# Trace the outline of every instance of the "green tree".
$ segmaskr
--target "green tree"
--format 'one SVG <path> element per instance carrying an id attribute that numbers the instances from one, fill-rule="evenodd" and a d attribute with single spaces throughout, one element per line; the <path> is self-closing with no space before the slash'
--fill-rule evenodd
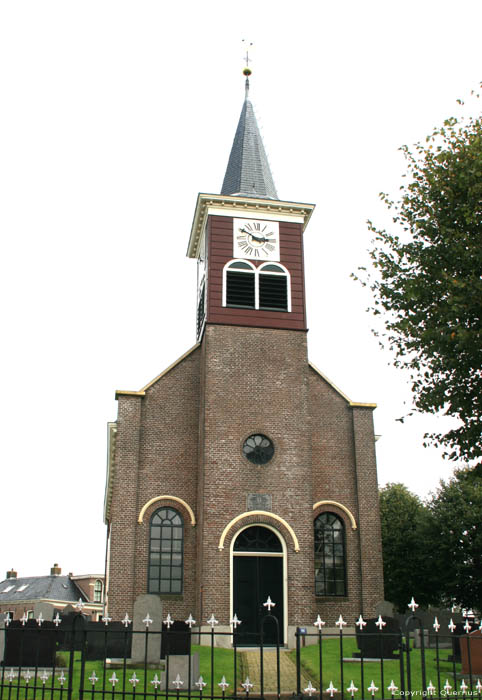
<path id="1" fill-rule="evenodd" d="M 440 602 L 440 596 L 436 566 L 436 546 L 432 539 L 433 533 L 430 522 L 430 512 L 420 499 L 400 483 L 390 483 L 380 490 L 380 500 L 385 598 L 394 604 L 399 612 L 405 612 L 412 596 L 423 607 Z"/>
<path id="2" fill-rule="evenodd" d="M 374 302 L 370 310 L 375 314 L 383 314 L 383 331 L 379 334 L 395 352 L 395 366 L 409 370 L 415 410 L 423 412 L 440 412 L 459 419 L 457 426 L 443 434 L 425 435 L 428 442 L 446 447 L 445 456 L 451 459 L 479 460 L 482 455 L 481 419 L 482 415 L 482 119 L 478 117 L 459 120 L 451 118 L 411 150 L 407 146 L 401 147 L 408 165 L 407 182 L 402 186 L 399 201 L 393 201 L 385 194 L 379 195 L 393 214 L 392 218 L 398 234 L 378 229 L 369 221 L 369 228 L 375 235 L 370 256 L 374 270 L 360 281 L 373 291 Z"/>
<path id="3" fill-rule="evenodd" d="M 441 481 L 439 488 L 428 504 L 431 519 L 432 543 L 436 537 L 437 559 L 436 571 L 444 601 L 449 604 L 454 602 L 462 606 L 482 611 L 482 480 L 468 469 L 457 471 L 452 479 L 447 482 Z"/>

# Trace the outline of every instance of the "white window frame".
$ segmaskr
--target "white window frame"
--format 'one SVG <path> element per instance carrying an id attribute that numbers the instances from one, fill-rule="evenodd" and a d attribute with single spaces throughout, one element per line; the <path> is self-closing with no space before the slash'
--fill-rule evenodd
<path id="1" fill-rule="evenodd" d="M 291 275 L 284 265 L 276 261 L 267 261 L 257 267 L 248 260 L 235 258 L 227 262 L 223 269 L 222 307 L 227 307 L 227 273 L 232 267 L 233 263 L 242 263 L 247 265 L 250 269 L 233 268 L 235 269 L 232 271 L 249 274 L 254 274 L 255 282 L 255 303 L 254 310 L 260 310 L 259 303 L 259 276 L 261 273 L 265 275 L 280 276 L 286 277 L 287 285 L 287 310 L 276 310 L 276 312 L 291 312 Z M 262 271 L 267 266 L 276 266 L 282 269 L 279 272 L 268 270 Z"/>

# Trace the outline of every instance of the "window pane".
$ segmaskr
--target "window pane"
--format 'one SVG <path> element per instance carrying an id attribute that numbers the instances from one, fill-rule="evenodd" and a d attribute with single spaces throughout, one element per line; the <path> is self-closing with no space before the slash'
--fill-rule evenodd
<path id="1" fill-rule="evenodd" d="M 259 304 L 260 308 L 266 308 L 286 311 L 288 307 L 287 282 L 287 277 L 264 274 L 260 273 L 259 278 Z"/>
<path id="2" fill-rule="evenodd" d="M 254 308 L 255 304 L 255 278 L 254 273 L 248 273 L 227 271 L 226 276 L 226 304 L 229 306 L 236 306 Z"/>
<path id="3" fill-rule="evenodd" d="M 346 563 L 344 525 L 342 520 L 332 513 L 323 513 L 314 521 L 315 569 L 315 595 L 334 595 L 342 596 L 346 595 Z"/>
<path id="4" fill-rule="evenodd" d="M 178 512 L 170 508 L 162 508 L 151 517 L 150 538 L 149 565 L 149 574 L 148 591 L 154 593 L 182 592 L 183 562 L 183 521 Z M 156 523 L 162 522 L 162 527 Z M 173 567 L 173 556 L 175 565 Z"/>

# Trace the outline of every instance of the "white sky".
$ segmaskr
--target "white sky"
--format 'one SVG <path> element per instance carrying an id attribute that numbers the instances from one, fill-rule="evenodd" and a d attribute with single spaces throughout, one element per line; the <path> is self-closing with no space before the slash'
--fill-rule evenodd
<path id="1" fill-rule="evenodd" d="M 116 418 L 115 389 L 139 389 L 195 343 L 195 262 L 185 257 L 197 192 L 219 192 L 244 96 L 241 38 L 255 42 L 251 93 L 280 197 L 318 205 L 305 235 L 310 359 L 353 400 L 377 402 L 379 482 L 402 481 L 422 496 L 453 471 L 437 450 L 422 448 L 422 432 L 435 426 L 426 416 L 399 423 L 411 394 L 404 376 L 387 366 L 390 359 L 371 334 L 366 295 L 348 275 L 366 262 L 370 239 L 365 220 L 387 221 L 377 194 L 382 190 L 396 194 L 405 168 L 398 146 L 420 139 L 458 109 L 454 101 L 476 87 L 480 78 L 482 7 L 480 0 L 345 1 L 169 2 L 146 0 L 4 0 L 0 5 L 0 169 L 1 297 L 2 301 L 0 578 L 13 566 L 22 575 L 46 574 L 55 561 L 68 573 L 103 572 L 106 529 L 102 522 L 106 453 L 106 422 Z"/>

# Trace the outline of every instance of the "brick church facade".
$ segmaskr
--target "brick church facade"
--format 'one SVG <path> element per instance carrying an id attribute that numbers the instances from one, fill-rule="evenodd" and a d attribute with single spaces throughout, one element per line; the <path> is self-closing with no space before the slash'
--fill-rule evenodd
<path id="1" fill-rule="evenodd" d="M 212 612 L 226 630 L 234 614 L 243 621 L 246 643 L 254 643 L 261 611 L 268 596 L 275 602 L 282 643 L 291 645 L 296 625 L 312 625 L 318 614 L 331 626 L 340 614 L 352 625 L 359 614 L 374 616 L 376 604 L 384 598 L 373 417 L 374 404 L 353 403 L 308 360 L 303 259 L 303 233 L 315 206 L 278 199 L 247 91 L 220 195 L 198 195 L 187 255 L 198 260 L 197 344 L 140 391 L 117 391 L 118 419 L 110 424 L 105 514 L 108 527 L 107 610 L 113 620 L 131 614 L 136 597 L 148 593 L 161 597 L 163 609 L 175 619 L 185 620 L 190 613 L 203 626 Z"/>

